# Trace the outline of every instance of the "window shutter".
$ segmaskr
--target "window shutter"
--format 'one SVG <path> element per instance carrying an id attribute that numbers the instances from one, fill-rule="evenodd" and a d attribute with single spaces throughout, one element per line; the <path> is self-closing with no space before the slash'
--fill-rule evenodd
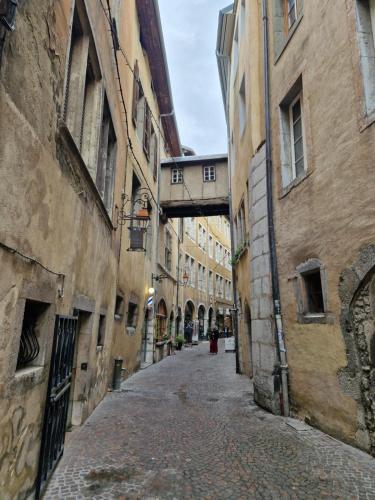
<path id="1" fill-rule="evenodd" d="M 153 175 L 155 181 L 157 179 L 158 169 L 158 142 L 156 134 L 154 136 L 154 158 Z"/>
<path id="2" fill-rule="evenodd" d="M 139 99 L 139 70 L 138 63 L 136 60 L 134 68 L 133 90 L 132 114 L 132 120 L 134 125 L 136 126 L 137 122 L 138 105 Z"/>

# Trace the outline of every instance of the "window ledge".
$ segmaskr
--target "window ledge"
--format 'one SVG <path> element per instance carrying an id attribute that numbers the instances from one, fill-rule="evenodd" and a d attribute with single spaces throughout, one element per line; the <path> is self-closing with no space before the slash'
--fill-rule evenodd
<path id="1" fill-rule="evenodd" d="M 38 383 L 38 379 L 40 379 L 43 374 L 44 368 L 43 366 L 30 366 L 17 370 L 15 373 L 15 380 L 18 381 L 23 381 L 27 379 L 36 383 Z"/>
<path id="2" fill-rule="evenodd" d="M 73 137 L 70 132 L 69 128 L 63 120 L 59 120 L 58 127 L 59 133 L 62 139 L 64 144 L 72 155 L 73 155 L 76 162 L 87 183 L 90 190 L 94 197 L 96 205 L 97 205 L 103 217 L 106 224 L 111 231 L 115 230 L 110 217 L 101 197 L 98 191 L 95 183 L 90 174 L 86 164 L 83 159 Z"/>
<path id="3" fill-rule="evenodd" d="M 303 314 L 299 313 L 298 316 L 298 322 L 302 324 L 333 324 L 334 322 L 334 315 L 331 313 L 307 313 Z"/>
<path id="4" fill-rule="evenodd" d="M 276 53 L 274 65 L 276 65 L 283 54 L 290 41 L 293 37 L 304 16 L 304 12 L 301 12 L 300 16 L 295 24 L 289 32 L 288 35 L 285 40 L 284 43 L 277 54 Z"/>
<path id="5" fill-rule="evenodd" d="M 96 352 L 98 353 L 103 351 L 103 347 L 105 346 L 101 345 L 96 347 Z"/>
<path id="6" fill-rule="evenodd" d="M 164 273 L 168 275 L 168 278 L 172 280 L 175 284 L 177 282 L 176 278 L 171 274 L 171 271 L 170 271 L 159 262 L 158 265 L 158 266 Z"/>
<path id="7" fill-rule="evenodd" d="M 298 177 L 294 179 L 286 186 L 281 188 L 281 194 L 278 199 L 281 199 L 288 195 L 290 191 L 291 191 L 305 180 L 310 176 L 312 172 L 311 171 L 307 171 L 303 176 Z"/>
<path id="8" fill-rule="evenodd" d="M 375 110 L 369 114 L 362 117 L 360 125 L 360 133 L 364 132 L 364 131 L 372 125 L 375 121 Z"/>

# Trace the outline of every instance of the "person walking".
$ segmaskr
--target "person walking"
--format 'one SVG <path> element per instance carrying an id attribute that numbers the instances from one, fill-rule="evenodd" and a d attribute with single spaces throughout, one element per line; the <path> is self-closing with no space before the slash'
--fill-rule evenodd
<path id="1" fill-rule="evenodd" d="M 210 354 L 217 354 L 218 352 L 218 346 L 219 332 L 217 327 L 214 327 L 211 332 L 210 341 Z"/>

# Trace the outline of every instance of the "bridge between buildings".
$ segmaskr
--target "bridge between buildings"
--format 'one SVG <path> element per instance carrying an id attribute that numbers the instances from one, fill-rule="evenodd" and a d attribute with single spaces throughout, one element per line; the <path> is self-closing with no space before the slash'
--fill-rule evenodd
<path id="1" fill-rule="evenodd" d="M 197 217 L 204 216 L 229 215 L 229 188 L 228 155 L 208 155 L 206 156 L 186 156 L 163 160 L 161 164 L 160 203 L 165 217 L 170 218 Z"/>

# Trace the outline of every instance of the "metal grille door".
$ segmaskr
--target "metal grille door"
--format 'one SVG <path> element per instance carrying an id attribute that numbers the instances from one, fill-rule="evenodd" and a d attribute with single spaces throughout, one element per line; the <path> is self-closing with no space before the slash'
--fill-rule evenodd
<path id="1" fill-rule="evenodd" d="M 42 490 L 57 464 L 63 453 L 69 402 L 69 397 L 71 385 L 75 343 L 78 317 L 69 317 L 57 316 L 56 318 L 48 387 L 43 427 L 39 466 L 39 470 L 37 482 L 36 497 L 39 498 Z"/>

